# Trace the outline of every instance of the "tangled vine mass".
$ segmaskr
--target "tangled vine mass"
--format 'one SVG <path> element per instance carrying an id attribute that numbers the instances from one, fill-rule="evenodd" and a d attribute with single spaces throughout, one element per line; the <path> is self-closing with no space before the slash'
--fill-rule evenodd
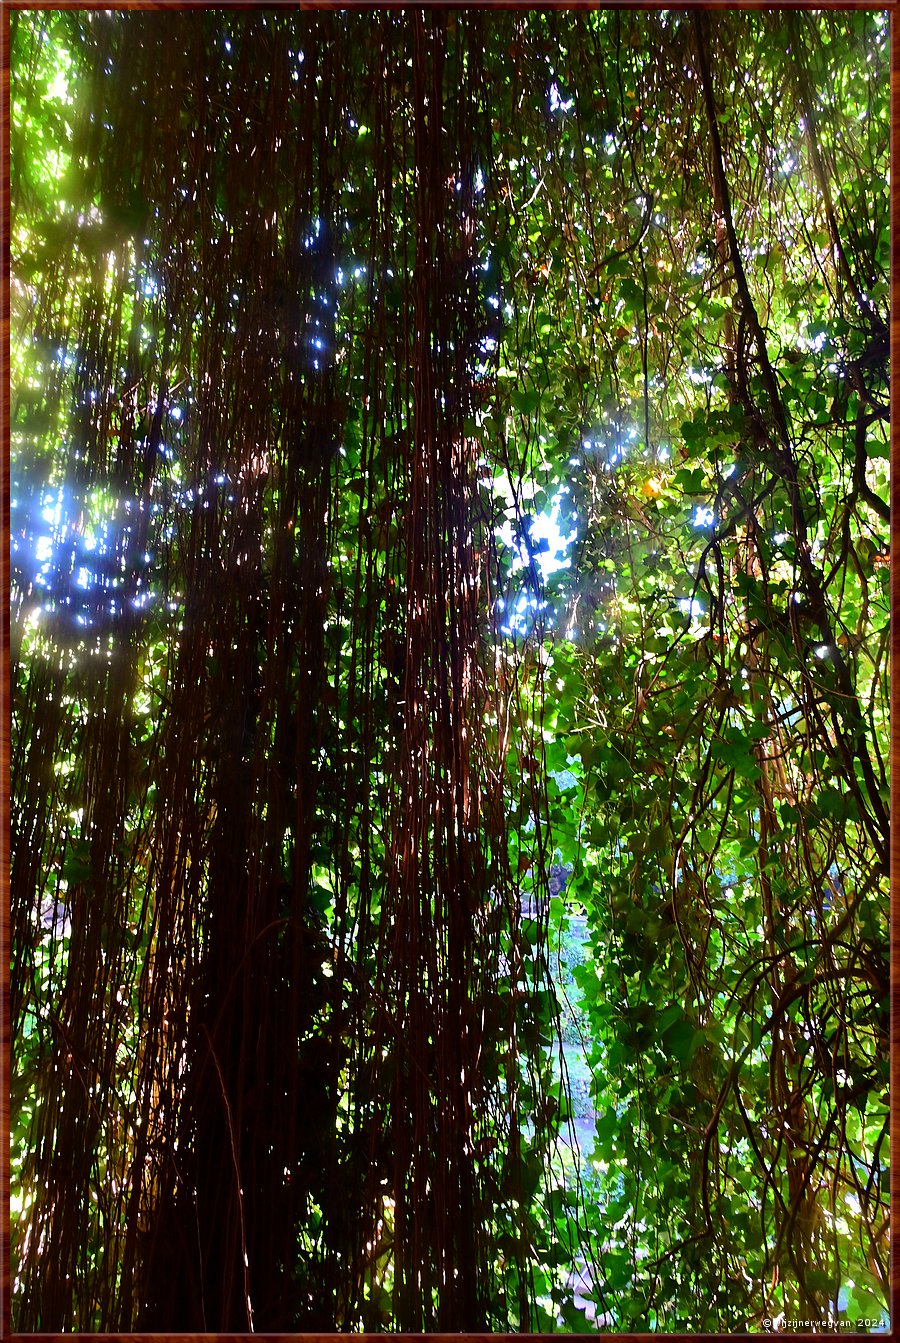
<path id="1" fill-rule="evenodd" d="M 885 1316 L 888 1258 L 888 23 L 879 12 L 408 9 L 11 11 L 11 1214 L 13 1327 L 20 1331 L 746 1331 L 772 1318 Z"/>

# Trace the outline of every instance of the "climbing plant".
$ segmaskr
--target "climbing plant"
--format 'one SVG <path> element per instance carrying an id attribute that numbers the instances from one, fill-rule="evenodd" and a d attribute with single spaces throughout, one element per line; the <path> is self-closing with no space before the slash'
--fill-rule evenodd
<path id="1" fill-rule="evenodd" d="M 888 19 L 878 12 L 636 12 L 605 10 L 26 11 L 10 10 L 12 331 L 11 1190 L 13 1321 L 19 1331 L 744 1330 L 775 1318 L 882 1317 L 887 1296 Z M 591 1133 L 572 1109 L 589 1088 Z"/>

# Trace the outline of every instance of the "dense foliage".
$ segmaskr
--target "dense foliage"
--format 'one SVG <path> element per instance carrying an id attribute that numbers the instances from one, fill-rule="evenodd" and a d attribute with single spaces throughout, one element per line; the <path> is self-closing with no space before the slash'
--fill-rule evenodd
<path id="1" fill-rule="evenodd" d="M 888 20 L 877 12 L 200 11 L 11 13 L 12 142 L 12 1231 L 14 1323 L 19 1330 L 735 1330 L 838 1311 L 880 1319 L 887 1299 L 888 817 Z M 590 1089 L 595 1131 L 585 1140 L 571 1118 L 578 1088 Z"/>

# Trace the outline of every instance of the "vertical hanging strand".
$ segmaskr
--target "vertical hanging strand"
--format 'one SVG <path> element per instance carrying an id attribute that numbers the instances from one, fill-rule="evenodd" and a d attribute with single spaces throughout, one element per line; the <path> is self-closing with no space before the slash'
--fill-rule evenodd
<path id="1" fill-rule="evenodd" d="M 465 25 L 460 23 L 449 42 L 446 15 L 415 12 L 411 16 L 415 253 L 412 281 L 412 428 L 409 451 L 404 545 L 405 647 L 403 682 L 405 692 L 397 781 L 400 797 L 387 874 L 393 919 L 379 991 L 390 1018 L 384 1035 L 392 1037 L 390 1122 L 394 1156 L 395 1282 L 394 1317 L 398 1327 L 412 1329 L 480 1328 L 485 1316 L 479 1301 L 479 1247 L 485 1237 L 476 1204 L 473 1132 L 478 1046 L 473 904 L 485 879 L 478 839 L 480 820 L 469 773 L 476 729 L 474 709 L 480 634 L 474 597 L 474 451 L 465 434 L 478 319 L 474 272 L 474 168 L 470 148 Z M 447 121 L 450 80 L 455 84 L 456 120 Z"/>
<path id="2" fill-rule="evenodd" d="M 480 1252 L 487 1232 L 477 1208 L 473 1136 L 480 1052 L 476 1016 L 481 1001 L 474 912 L 486 885 L 480 840 L 481 820 L 470 767 L 481 730 L 473 709 L 481 641 L 474 574 L 475 454 L 471 426 L 471 387 L 480 322 L 475 257 L 475 170 L 471 138 L 481 115 L 472 67 L 479 53 L 478 19 L 456 18 L 445 79 L 433 91 L 446 110 L 433 149 L 443 160 L 437 187 L 445 216 L 437 259 L 438 285 L 430 291 L 436 367 L 435 412 L 440 426 L 437 437 L 441 546 L 447 557 L 445 579 L 435 596 L 448 656 L 438 658 L 439 690 L 435 725 L 442 828 L 436 846 L 438 853 L 436 890 L 446 919 L 446 947 L 442 995 L 439 1142 L 445 1185 L 440 1205 L 444 1222 L 441 1232 L 443 1254 L 439 1328 L 486 1328 L 480 1296 Z"/>

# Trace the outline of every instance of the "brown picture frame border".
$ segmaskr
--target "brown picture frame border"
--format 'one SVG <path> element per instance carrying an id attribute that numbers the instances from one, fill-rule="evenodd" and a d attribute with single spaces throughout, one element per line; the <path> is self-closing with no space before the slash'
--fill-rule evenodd
<path id="1" fill-rule="evenodd" d="M 415 7 L 406 0 L 342 0 L 342 4 L 326 0 L 219 0 L 218 4 L 199 0 L 0 0 L 0 363 L 0 643 L 0 1105 L 0 1338 L 11 1343 L 67 1343 L 78 1339 L 141 1343 L 156 1339 L 239 1341 L 250 1336 L 245 1333 L 154 1334 L 150 1333 L 20 1333 L 11 1331 L 11 1298 L 9 1173 L 11 1044 L 9 1028 L 10 941 L 9 936 L 10 777 L 11 712 L 10 673 L 10 18 L 11 10 L 128 10 L 175 11 L 199 9 L 274 10 L 440 8 L 444 9 L 691 10 L 864 10 L 890 13 L 890 162 L 891 250 L 890 393 L 892 410 L 890 436 L 891 542 L 900 537 L 900 371 L 900 0 L 816 0 L 786 0 L 774 5 L 755 0 L 668 3 L 664 0 L 606 4 L 585 0 L 544 0 L 535 4 L 516 0 L 419 0 Z M 890 926 L 891 1015 L 890 1022 L 890 1155 L 900 1154 L 900 565 L 891 563 L 890 586 L 891 634 L 890 641 L 891 767 Z M 535 1343 L 567 1336 L 559 1330 L 553 1333 L 355 1334 L 328 1333 L 254 1334 L 263 1343 L 300 1339 L 315 1343 L 350 1336 L 377 1343 L 389 1336 L 401 1343 L 430 1338 L 435 1343 L 466 1343 L 494 1339 Z M 900 1238 L 893 1236 L 890 1254 L 890 1331 L 880 1337 L 900 1337 Z M 701 1342 L 739 1337 L 733 1333 L 596 1333 L 633 1343 L 653 1337 Z M 891 1223 L 900 1226 L 900 1161 L 892 1160 L 890 1176 Z M 849 1330 L 834 1331 L 844 1341 L 869 1336 Z M 822 1335 L 789 1331 L 792 1338 L 816 1338 Z"/>

